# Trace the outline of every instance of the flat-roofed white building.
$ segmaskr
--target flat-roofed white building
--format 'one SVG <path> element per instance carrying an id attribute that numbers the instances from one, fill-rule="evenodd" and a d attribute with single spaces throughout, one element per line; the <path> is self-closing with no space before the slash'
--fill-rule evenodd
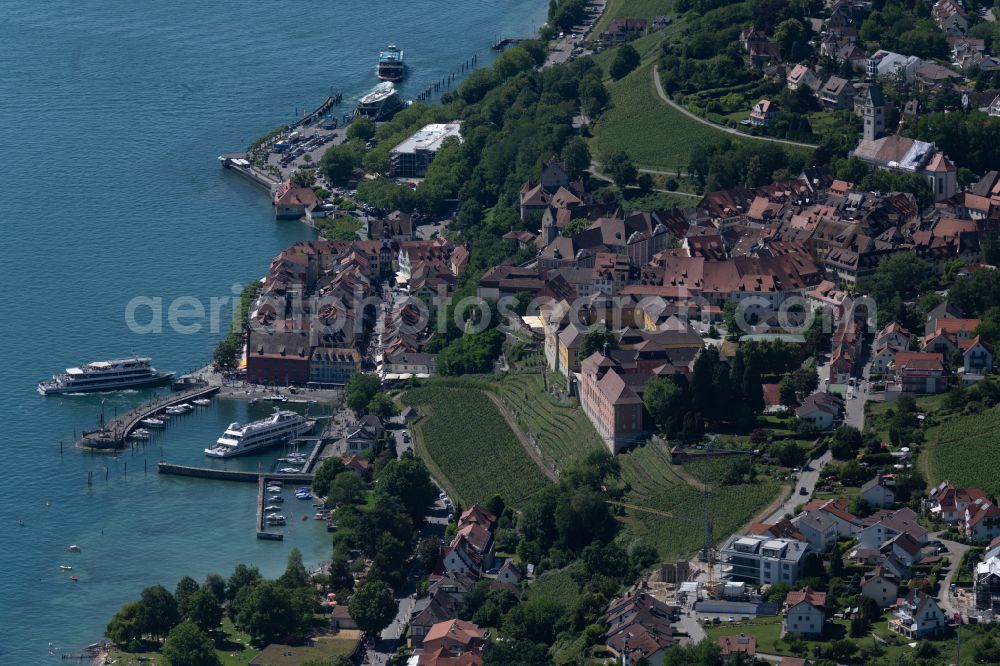
<path id="1" fill-rule="evenodd" d="M 462 140 L 459 120 L 448 123 L 437 123 L 427 125 L 393 148 L 390 152 L 391 173 L 394 177 L 405 178 L 419 178 L 424 176 L 429 165 L 445 140 L 452 137 Z"/>
<path id="2" fill-rule="evenodd" d="M 767 535 L 737 535 L 731 536 L 720 553 L 723 575 L 731 579 L 760 584 L 783 582 L 791 584 L 798 580 L 801 573 L 802 558 L 811 550 L 809 543 L 794 539 L 774 538 Z"/>

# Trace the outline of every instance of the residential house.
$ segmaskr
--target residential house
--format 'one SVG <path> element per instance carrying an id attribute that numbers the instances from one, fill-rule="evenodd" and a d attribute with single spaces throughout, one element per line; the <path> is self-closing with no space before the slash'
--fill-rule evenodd
<path id="1" fill-rule="evenodd" d="M 801 590 L 788 592 L 784 604 L 784 618 L 782 624 L 782 635 L 797 634 L 807 637 L 818 637 L 822 635 L 826 619 L 826 612 L 825 608 L 826 592 L 817 592 L 807 586 Z"/>
<path id="2" fill-rule="evenodd" d="M 608 28 L 600 34 L 601 41 L 607 44 L 619 44 L 634 40 L 646 35 L 648 32 L 648 21 L 645 19 L 627 18 L 617 18 L 612 20 Z"/>
<path id="3" fill-rule="evenodd" d="M 937 0 L 933 6 L 932 11 L 932 15 L 937 25 L 945 32 L 954 36 L 963 36 L 967 34 L 969 27 L 969 22 L 968 15 L 960 0 Z"/>
<path id="4" fill-rule="evenodd" d="M 997 95 L 987 108 L 987 112 L 989 116 L 994 117 L 1000 117 L 1000 95 Z"/>
<path id="5" fill-rule="evenodd" d="M 886 50 L 877 50 L 868 60 L 866 67 L 866 72 L 869 78 L 874 79 L 890 77 L 906 81 L 911 79 L 916 69 L 923 65 L 924 61 L 915 56 L 906 56 Z"/>
<path id="6" fill-rule="evenodd" d="M 424 666 L 429 662 L 424 661 L 424 657 L 435 660 L 444 657 L 453 659 L 468 654 L 481 655 L 489 640 L 489 634 L 473 623 L 456 619 L 452 619 L 433 625 L 423 638 L 423 653 L 420 658 L 419 665 Z M 481 658 L 470 663 L 482 664 Z"/>
<path id="7" fill-rule="evenodd" d="M 926 545 L 928 532 L 919 522 L 919 516 L 909 508 L 904 508 L 896 511 L 882 510 L 862 520 L 864 526 L 858 534 L 858 546 L 865 548 L 880 549 L 882 545 L 900 533 L 907 533 L 921 545 Z"/>
<path id="8" fill-rule="evenodd" d="M 609 627 L 605 637 L 607 646 L 616 659 L 624 663 L 638 663 L 643 660 L 650 664 L 663 664 L 664 650 L 677 643 L 674 633 L 672 623 L 679 609 L 667 605 L 654 598 L 644 584 L 631 589 L 624 596 L 614 599 L 609 603 L 606 614 L 606 623 Z"/>
<path id="9" fill-rule="evenodd" d="M 749 117 L 750 124 L 754 126 L 768 126 L 776 113 L 776 104 L 766 99 L 762 99 L 754 105 Z"/>
<path id="10" fill-rule="evenodd" d="M 513 559 L 507 559 L 499 570 L 497 579 L 504 584 L 515 586 L 519 586 L 522 579 L 523 575 L 520 569 L 516 564 Z"/>
<path id="11" fill-rule="evenodd" d="M 933 394 L 942 392 L 946 388 L 947 384 L 943 362 L 943 357 L 942 353 L 904 352 L 900 351 L 896 353 L 895 370 L 896 376 L 903 392 L 922 394 Z"/>
<path id="12" fill-rule="evenodd" d="M 836 544 L 838 537 L 837 525 L 828 513 L 819 511 L 802 512 L 791 521 L 814 549 L 819 552 L 825 552 Z"/>
<path id="13" fill-rule="evenodd" d="M 826 107 L 830 109 L 837 109 L 850 108 L 857 92 L 854 86 L 847 80 L 843 78 L 835 76 L 831 76 L 819 90 L 819 98 L 821 103 Z"/>
<path id="14" fill-rule="evenodd" d="M 801 572 L 801 564 L 805 554 L 811 551 L 809 543 L 796 540 L 749 534 L 745 535 L 736 534 L 731 536 L 720 552 L 720 560 L 734 580 L 760 584 L 783 582 L 791 584 L 798 580 Z"/>
<path id="15" fill-rule="evenodd" d="M 801 405 L 794 410 L 797 417 L 811 422 L 819 430 L 826 430 L 832 427 L 835 422 L 840 419 L 843 408 L 842 400 L 833 394 L 823 391 L 814 393 L 803 400 Z"/>
<path id="16" fill-rule="evenodd" d="M 982 498 L 976 500 L 967 506 L 961 527 L 964 537 L 974 543 L 988 542 L 1000 535 L 1000 508 L 986 499 Z"/>
<path id="17" fill-rule="evenodd" d="M 385 357 L 383 364 L 383 373 L 388 378 L 390 374 L 399 377 L 405 375 L 424 377 L 428 377 L 436 374 L 436 355 L 427 353 L 400 351 Z"/>
<path id="18" fill-rule="evenodd" d="M 959 343 L 975 337 L 974 331 L 981 323 L 979 319 L 952 318 L 940 320 L 934 332 L 924 338 L 922 348 L 926 352 L 949 353 L 959 348 Z"/>
<path id="19" fill-rule="evenodd" d="M 861 580 L 861 595 L 873 599 L 883 609 L 896 605 L 900 579 L 895 575 L 882 566 L 878 566 L 873 570 L 866 573 Z"/>
<path id="20" fill-rule="evenodd" d="M 461 599 L 439 588 L 436 592 L 416 601 L 410 615 L 410 630 L 409 635 L 411 647 L 418 648 L 422 647 L 425 638 L 434 626 L 456 618 L 461 604 Z"/>
<path id="21" fill-rule="evenodd" d="M 862 485 L 860 489 L 860 496 L 871 506 L 877 508 L 891 508 L 895 503 L 894 479 L 890 476 L 879 474 L 874 477 Z"/>
<path id="22" fill-rule="evenodd" d="M 991 346 L 982 340 L 981 336 L 977 335 L 973 338 L 958 341 L 963 358 L 963 373 L 967 381 L 979 379 L 987 372 L 993 369 L 993 354 Z"/>
<path id="23" fill-rule="evenodd" d="M 896 354 L 901 351 L 908 351 L 912 335 L 895 320 L 878 332 L 875 339 L 872 350 L 871 373 L 881 375 L 891 372 L 896 363 Z"/>
<path id="24" fill-rule="evenodd" d="M 951 304 L 946 300 L 928 312 L 925 319 L 924 336 L 932 335 L 938 328 L 941 320 L 952 319 L 959 319 L 963 318 L 963 312 L 956 306 Z"/>
<path id="25" fill-rule="evenodd" d="M 856 536 L 863 526 L 862 520 L 848 511 L 848 504 L 846 500 L 840 499 L 830 499 L 828 500 L 813 500 L 806 504 L 803 510 L 807 512 L 817 511 L 825 514 L 832 519 L 837 528 L 839 538 L 848 538 Z"/>
<path id="26" fill-rule="evenodd" d="M 891 555 L 895 557 L 907 567 L 911 567 L 916 564 L 921 560 L 921 552 L 922 544 L 909 534 L 905 532 L 901 532 L 886 541 L 879 549 L 880 553 L 886 556 Z"/>
<path id="27" fill-rule="evenodd" d="M 929 491 L 927 503 L 928 510 L 933 519 L 953 525 L 959 524 L 965 517 L 967 508 L 978 500 L 987 500 L 986 495 L 982 489 L 973 487 L 963 488 L 955 487 L 950 481 L 946 480 L 940 483 Z"/>
<path id="28" fill-rule="evenodd" d="M 814 92 L 818 91 L 822 84 L 822 82 L 810 68 L 802 64 L 796 64 L 790 71 L 786 77 L 786 83 L 788 88 L 793 91 L 797 90 L 800 86 L 805 86 Z"/>
<path id="29" fill-rule="evenodd" d="M 756 653 L 756 637 L 742 634 L 740 635 L 730 635 L 720 636 L 718 640 L 721 657 L 727 658 L 737 655 L 741 655 L 751 660 L 755 659 Z"/>
<path id="30" fill-rule="evenodd" d="M 354 630 L 358 628 L 356 623 L 348 611 L 347 604 L 340 604 L 331 608 L 330 617 L 330 626 L 335 629 Z"/>
<path id="31" fill-rule="evenodd" d="M 893 618 L 889 622 L 889 629 L 906 637 L 911 640 L 918 640 L 928 636 L 932 636 L 944 630 L 947 625 L 944 615 L 934 599 L 922 591 L 911 590 L 905 598 L 899 604 L 893 614 Z"/>

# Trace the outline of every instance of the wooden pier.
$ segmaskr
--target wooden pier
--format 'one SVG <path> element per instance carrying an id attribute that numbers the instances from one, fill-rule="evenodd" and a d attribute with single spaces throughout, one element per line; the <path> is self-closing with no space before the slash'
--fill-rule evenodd
<path id="1" fill-rule="evenodd" d="M 129 435 L 139 426 L 139 422 L 156 414 L 168 407 L 215 394 L 220 390 L 220 386 L 202 386 L 159 397 L 105 423 L 97 430 L 84 432 L 82 437 L 76 443 L 77 447 L 94 451 L 116 451 L 126 447 Z"/>
<path id="2" fill-rule="evenodd" d="M 283 533 L 279 532 L 269 532 L 265 523 L 264 505 L 265 507 L 265 490 L 267 482 L 264 476 L 260 474 L 258 482 L 256 522 L 256 526 L 255 530 L 257 539 L 266 540 L 283 540 Z"/>

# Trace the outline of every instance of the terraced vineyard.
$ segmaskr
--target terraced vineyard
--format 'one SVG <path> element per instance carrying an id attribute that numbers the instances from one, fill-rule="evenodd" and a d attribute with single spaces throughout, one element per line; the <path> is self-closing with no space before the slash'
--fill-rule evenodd
<path id="1" fill-rule="evenodd" d="M 548 467 L 565 468 L 592 451 L 604 449 L 603 444 L 587 417 L 575 403 L 562 403 L 545 391 L 542 374 L 510 374 L 498 384 L 497 393 L 506 408 L 515 418 L 522 431 L 534 439 Z"/>
<path id="2" fill-rule="evenodd" d="M 704 529 L 701 519 L 703 512 L 703 497 L 700 491 L 683 480 L 670 464 L 669 454 L 652 443 L 620 455 L 623 480 L 631 486 L 624 502 L 657 511 L 673 514 L 676 518 L 627 508 L 624 521 L 629 532 L 657 548 L 663 558 L 689 557 L 700 548 L 703 542 Z M 770 480 L 733 486 L 711 486 L 709 507 L 716 544 L 744 525 L 777 496 L 780 487 Z M 726 461 L 717 460 L 695 463 L 702 467 L 689 470 L 686 464 L 683 472 L 712 481 L 724 474 Z"/>
<path id="3" fill-rule="evenodd" d="M 435 476 L 446 485 L 453 496 L 467 505 L 486 502 L 495 494 L 501 495 L 509 506 L 517 507 L 548 484 L 535 462 L 529 457 L 502 415 L 487 395 L 475 388 L 454 388 L 432 385 L 405 392 L 401 398 L 404 404 L 418 407 L 424 417 L 414 426 L 418 454 L 429 459 L 428 464 Z"/>
<path id="4" fill-rule="evenodd" d="M 1000 476 L 996 471 L 996 462 L 1000 457 L 1000 410 L 994 408 L 981 413 L 952 419 L 928 431 L 926 447 L 920 458 L 927 473 L 929 484 L 936 484 L 946 479 L 960 487 L 969 486 L 980 487 L 989 495 L 1000 494 Z"/>

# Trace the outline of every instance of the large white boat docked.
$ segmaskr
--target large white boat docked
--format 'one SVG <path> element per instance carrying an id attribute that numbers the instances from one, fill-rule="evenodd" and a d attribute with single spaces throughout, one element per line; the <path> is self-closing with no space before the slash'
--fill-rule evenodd
<path id="1" fill-rule="evenodd" d="M 41 395 L 84 392 L 111 391 L 153 385 L 169 381 L 176 373 L 170 372 L 160 372 L 151 366 L 151 358 L 133 357 L 125 359 L 92 362 L 81 367 L 66 368 L 65 373 L 53 375 L 52 380 L 40 382 L 37 387 Z"/>
<path id="2" fill-rule="evenodd" d="M 215 446 L 205 449 L 205 455 L 212 457 L 227 458 L 244 454 L 274 445 L 286 443 L 307 432 L 315 425 L 315 421 L 307 419 L 298 413 L 287 410 L 278 410 L 267 418 L 242 425 L 238 423 L 232 423 L 217 441 Z"/>

